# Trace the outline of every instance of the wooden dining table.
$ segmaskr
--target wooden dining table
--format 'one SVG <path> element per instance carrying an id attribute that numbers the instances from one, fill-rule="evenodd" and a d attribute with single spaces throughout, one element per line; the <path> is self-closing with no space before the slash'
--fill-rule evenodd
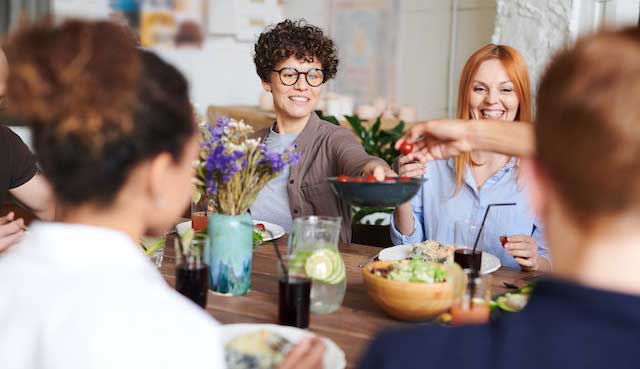
<path id="1" fill-rule="evenodd" d="M 368 297 L 358 265 L 380 252 L 381 248 L 356 244 L 340 243 L 339 248 L 346 267 L 347 287 L 342 306 L 336 312 L 328 314 L 311 314 L 309 330 L 319 335 L 327 337 L 334 341 L 345 353 L 348 368 L 355 368 L 361 356 L 369 343 L 377 333 L 386 328 L 416 323 L 402 322 L 388 316 Z M 206 309 L 218 322 L 225 324 L 238 323 L 278 323 L 278 305 L 277 257 L 272 243 L 264 243 L 254 250 L 250 292 L 243 296 L 226 296 L 209 291 Z M 505 286 L 505 282 L 509 285 L 522 286 L 541 275 L 537 272 L 523 272 L 513 269 L 503 267 L 492 273 L 493 294 L 500 294 L 511 290 Z M 166 247 L 161 273 L 170 285 L 175 286 L 175 250 L 171 247 Z M 275 245 L 284 253 L 287 247 L 287 236 L 275 241 Z M 167 241 L 168 246 L 174 244 Z"/>

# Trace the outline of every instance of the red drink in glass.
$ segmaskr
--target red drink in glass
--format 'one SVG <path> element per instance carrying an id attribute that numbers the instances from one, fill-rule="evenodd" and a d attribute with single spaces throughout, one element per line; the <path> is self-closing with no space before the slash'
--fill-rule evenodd
<path id="1" fill-rule="evenodd" d="M 206 215 L 204 211 L 199 211 L 195 212 L 192 212 L 191 217 L 192 223 L 192 227 L 195 232 L 199 232 L 206 228 L 208 224 L 208 215 Z"/>

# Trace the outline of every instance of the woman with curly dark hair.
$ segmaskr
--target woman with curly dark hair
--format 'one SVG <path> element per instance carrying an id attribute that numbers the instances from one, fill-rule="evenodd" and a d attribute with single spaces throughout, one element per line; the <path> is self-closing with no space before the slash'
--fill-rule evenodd
<path id="1" fill-rule="evenodd" d="M 174 368 L 178 367 L 224 368 L 225 364 L 219 326 L 207 313 L 169 287 L 137 243 L 142 235 L 160 236 L 176 222 L 190 201 L 192 191 L 193 163 L 200 151 L 198 135 L 188 94 L 187 82 L 177 70 L 150 52 L 138 50 L 129 35 L 120 27 L 108 22 L 69 21 L 58 26 L 45 23 L 26 29 L 11 37 L 6 50 L 12 67 L 7 94 L 11 113 L 32 125 L 36 151 L 58 204 L 57 223 L 36 223 L 19 246 L 4 253 L 0 261 L 0 353 L 3 368 Z M 316 337 L 297 345 L 285 363 L 289 367 L 304 368 L 294 360 L 304 360 L 309 367 L 321 365 L 323 346 Z"/>
<path id="2" fill-rule="evenodd" d="M 262 190 L 251 209 L 254 218 L 282 225 L 288 233 L 291 229 L 293 217 L 309 215 L 342 216 L 341 242 L 349 242 L 351 238 L 351 221 L 348 205 L 339 200 L 327 184 L 327 177 L 342 175 L 354 176 L 371 175 L 382 181 L 386 175 L 396 175 L 382 159 L 368 155 L 351 131 L 322 120 L 314 111 L 318 104 L 324 83 L 336 76 L 338 64 L 337 50 L 332 40 L 325 36 L 321 29 L 302 20 L 296 21 L 286 20 L 265 30 L 260 36 L 255 45 L 254 61 L 264 89 L 272 93 L 276 118 L 273 126 L 257 133 L 272 150 L 284 150 L 292 144 L 302 155 L 302 160 L 295 166 L 287 169 Z"/>

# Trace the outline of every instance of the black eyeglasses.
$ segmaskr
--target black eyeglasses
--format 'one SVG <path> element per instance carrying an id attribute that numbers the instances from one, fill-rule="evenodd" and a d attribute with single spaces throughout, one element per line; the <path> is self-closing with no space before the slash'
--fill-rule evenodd
<path id="1" fill-rule="evenodd" d="M 278 73 L 281 81 L 285 86 L 291 86 L 297 83 L 301 74 L 304 74 L 306 81 L 310 86 L 315 87 L 320 86 L 324 81 L 324 72 L 322 69 L 314 68 L 310 69 L 306 72 L 299 72 L 296 68 L 287 67 L 279 70 L 274 70 L 272 71 Z"/>

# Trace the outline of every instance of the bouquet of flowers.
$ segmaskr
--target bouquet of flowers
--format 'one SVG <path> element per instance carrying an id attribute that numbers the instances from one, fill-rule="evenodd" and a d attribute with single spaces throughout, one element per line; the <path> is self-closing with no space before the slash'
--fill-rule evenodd
<path id="1" fill-rule="evenodd" d="M 301 153 L 295 152 L 291 146 L 281 154 L 267 149 L 266 145 L 255 139 L 249 138 L 253 132 L 253 128 L 242 121 L 238 121 L 221 116 L 213 125 L 201 124 L 202 132 L 202 147 L 200 159 L 196 164 L 196 178 L 195 182 L 199 193 L 209 196 L 213 212 L 228 215 L 240 215 L 247 211 L 255 200 L 259 192 L 269 181 L 277 176 L 288 165 L 296 164 L 300 159 Z"/>

